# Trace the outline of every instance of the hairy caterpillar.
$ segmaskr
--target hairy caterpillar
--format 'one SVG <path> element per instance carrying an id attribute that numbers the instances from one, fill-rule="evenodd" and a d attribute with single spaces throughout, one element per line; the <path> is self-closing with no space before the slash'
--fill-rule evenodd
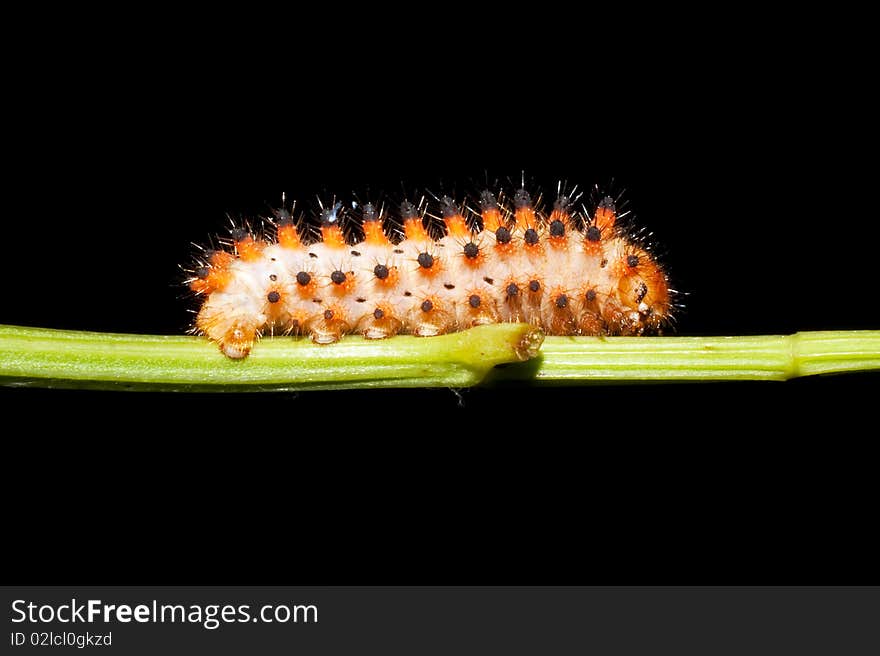
<path id="1" fill-rule="evenodd" d="M 486 190 L 463 204 L 446 195 L 437 199 L 439 214 L 429 214 L 427 202 L 402 201 L 393 213 L 374 203 L 321 206 L 319 228 L 313 229 L 287 209 L 278 210 L 259 232 L 246 225 L 235 228 L 219 250 L 205 250 L 189 273 L 188 287 L 203 299 L 193 330 L 208 337 L 230 358 L 246 358 L 256 339 L 265 333 L 307 335 L 317 344 L 331 344 L 350 332 L 373 340 L 406 333 L 427 337 L 493 322 L 531 322 L 551 335 L 638 335 L 659 333 L 668 322 L 673 305 L 667 276 L 635 233 L 620 226 L 619 201 L 594 189 L 592 207 L 576 207 L 581 195 L 560 186 L 549 212 L 523 185 L 511 194 Z"/>

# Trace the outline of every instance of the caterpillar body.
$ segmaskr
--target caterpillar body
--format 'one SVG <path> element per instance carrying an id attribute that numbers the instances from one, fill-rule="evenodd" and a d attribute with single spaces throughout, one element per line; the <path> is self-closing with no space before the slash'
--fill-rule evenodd
<path id="1" fill-rule="evenodd" d="M 209 338 L 230 358 L 246 358 L 258 338 L 265 334 L 308 335 L 316 344 L 331 344 L 350 332 L 372 340 L 404 333 L 427 337 L 495 322 L 530 322 L 552 335 L 638 335 L 659 333 L 668 324 L 673 306 L 667 276 L 638 235 L 620 224 L 619 201 L 594 189 L 592 207 L 576 206 L 582 196 L 559 185 L 556 199 L 546 212 L 524 185 L 510 194 L 485 190 L 464 204 L 444 195 L 431 215 L 424 200 L 417 205 L 404 199 L 393 214 L 380 205 L 332 203 L 320 209 L 320 227 L 313 229 L 287 209 L 278 210 L 258 232 L 247 225 L 235 228 L 219 250 L 204 250 L 188 273 L 187 284 L 203 301 L 192 330 Z"/>

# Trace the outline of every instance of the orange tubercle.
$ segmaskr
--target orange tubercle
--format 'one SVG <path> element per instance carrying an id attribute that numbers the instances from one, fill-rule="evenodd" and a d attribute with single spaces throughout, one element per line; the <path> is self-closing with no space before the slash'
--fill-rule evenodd
<path id="1" fill-rule="evenodd" d="M 351 271 L 345 272 L 337 270 L 331 273 L 330 278 L 330 283 L 328 287 L 337 298 L 344 297 L 351 293 L 354 289 L 356 285 L 355 274 Z"/>
<path id="2" fill-rule="evenodd" d="M 517 226 L 521 226 L 524 230 L 531 229 L 535 229 L 537 226 L 537 220 L 535 210 L 530 206 L 523 206 L 516 209 L 515 216 Z"/>
<path id="3" fill-rule="evenodd" d="M 613 200 L 607 196 L 599 205 L 596 210 L 594 220 L 595 226 L 604 233 L 608 229 L 614 226 L 617 216 Z"/>
<path id="4" fill-rule="evenodd" d="M 441 259 L 430 252 L 425 251 L 419 254 L 416 260 L 417 267 L 416 271 L 420 274 L 428 278 L 432 278 L 442 272 L 444 267 Z"/>
<path id="5" fill-rule="evenodd" d="M 324 225 L 321 229 L 323 243 L 332 248 L 344 248 L 346 245 L 345 237 L 340 226 L 336 225 Z"/>
<path id="6" fill-rule="evenodd" d="M 590 239 L 584 238 L 582 242 L 584 252 L 588 255 L 598 257 L 602 255 L 604 249 L 602 240 L 591 241 Z"/>
<path id="7" fill-rule="evenodd" d="M 235 246 L 240 259 L 246 262 L 254 262 L 259 260 L 266 245 L 263 241 L 256 241 L 248 235 L 242 240 L 235 242 Z"/>
<path id="8" fill-rule="evenodd" d="M 568 225 L 570 218 L 569 213 L 563 209 L 557 207 L 552 210 L 548 219 L 548 223 L 551 223 L 556 220 L 559 220 Z"/>
<path id="9" fill-rule="evenodd" d="M 652 261 L 646 251 L 639 249 L 629 250 L 618 260 L 614 264 L 614 271 L 617 276 L 622 278 L 637 276 L 644 270 L 646 263 Z"/>
<path id="10" fill-rule="evenodd" d="M 209 294 L 214 290 L 207 281 L 207 279 L 196 278 L 189 282 L 189 286 L 190 290 L 197 294 Z"/>
<path id="11" fill-rule="evenodd" d="M 470 231 L 466 221 L 459 213 L 445 218 L 444 220 L 449 236 L 456 238 L 468 238 Z"/>
<path id="12" fill-rule="evenodd" d="M 291 224 L 287 224 L 279 226 L 277 233 L 278 244 L 284 248 L 295 249 L 301 247 L 301 241 L 299 237 L 298 232 L 295 226 Z"/>
<path id="13" fill-rule="evenodd" d="M 371 245 L 385 245 L 390 243 L 384 232 L 380 221 L 367 221 L 363 225 L 365 235 L 364 242 Z"/>
<path id="14" fill-rule="evenodd" d="M 216 269 L 226 268 L 231 265 L 235 258 L 231 254 L 224 251 L 218 250 L 219 251 L 214 251 L 210 258 L 210 265 Z"/>
<path id="15" fill-rule="evenodd" d="M 307 271 L 300 271 L 294 277 L 294 287 L 302 300 L 309 300 L 315 298 L 317 291 L 317 283 L 315 274 Z"/>
<path id="16" fill-rule="evenodd" d="M 422 222 L 422 218 L 418 216 L 417 217 L 406 219 L 404 222 L 404 232 L 407 240 L 413 240 L 419 242 L 424 242 L 430 239 L 429 235 Z"/>
<path id="17" fill-rule="evenodd" d="M 568 211 L 557 207 L 552 211 L 548 220 L 548 233 L 547 240 L 551 247 L 559 249 L 567 247 L 567 233 L 572 227 L 571 217 Z"/>
<path id="18" fill-rule="evenodd" d="M 482 218 L 484 230 L 494 232 L 501 226 L 505 225 L 500 210 L 493 207 L 482 212 Z"/>
<path id="19" fill-rule="evenodd" d="M 264 307 L 264 311 L 269 321 L 272 322 L 278 321 L 287 314 L 287 312 L 284 301 L 284 290 L 279 287 L 274 287 L 267 292 L 266 299 L 266 303 Z"/>
<path id="20" fill-rule="evenodd" d="M 503 260 L 507 256 L 509 256 L 516 252 L 516 247 L 515 243 L 511 241 L 506 243 L 500 243 L 496 242 L 494 245 L 494 248 L 499 257 Z"/>
<path id="21" fill-rule="evenodd" d="M 224 251 L 216 251 L 209 257 L 209 266 L 205 267 L 200 267 L 197 273 L 197 278 L 190 282 L 190 289 L 195 292 L 201 294 L 209 294 L 215 291 L 221 291 L 230 283 L 232 276 L 229 267 L 235 259 L 232 255 Z"/>
<path id="22" fill-rule="evenodd" d="M 397 266 L 388 266 L 383 264 L 379 264 L 373 269 L 374 283 L 378 289 L 385 291 L 392 289 L 399 283 L 399 272 Z"/>
<path id="23" fill-rule="evenodd" d="M 214 290 L 221 291 L 227 287 L 233 278 L 232 272 L 226 269 L 219 269 L 211 272 L 209 276 L 208 280 Z"/>
<path id="24" fill-rule="evenodd" d="M 485 265 L 486 261 L 486 256 L 482 248 L 473 242 L 469 242 L 463 247 L 463 251 L 461 254 L 463 262 L 472 269 L 477 269 Z"/>

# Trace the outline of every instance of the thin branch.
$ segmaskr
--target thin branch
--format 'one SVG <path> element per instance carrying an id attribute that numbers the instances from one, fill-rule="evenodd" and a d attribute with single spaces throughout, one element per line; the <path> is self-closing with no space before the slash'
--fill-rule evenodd
<path id="1" fill-rule="evenodd" d="M 305 340 L 280 337 L 262 340 L 245 360 L 232 361 L 220 354 L 216 346 L 198 337 L 126 335 L 0 326 L 0 385 L 20 386 L 169 391 L 288 391 L 332 389 L 415 387 L 467 387 L 483 382 L 497 384 L 582 384 L 592 382 L 751 380 L 783 380 L 798 376 L 880 369 L 880 331 L 805 332 L 787 336 L 695 337 L 549 337 L 543 340 L 542 332 L 525 324 L 497 324 L 432 338 L 404 336 L 372 342 L 353 335 L 336 344 L 320 347 Z"/>
<path id="2" fill-rule="evenodd" d="M 262 340 L 245 360 L 230 360 L 203 337 L 129 335 L 0 326 L 0 384 L 15 386 L 62 387 L 85 389 L 180 391 L 287 391 L 368 388 L 415 387 L 467 387 L 479 383 L 496 364 L 524 360 L 535 355 L 543 337 L 542 333 L 525 324 L 497 324 L 433 338 L 404 336 L 374 342 L 353 335 L 331 346 L 318 346 L 305 339 L 275 338 Z"/>
<path id="3" fill-rule="evenodd" d="M 537 358 L 521 365 L 500 367 L 493 371 L 487 382 L 499 383 L 509 381 L 555 384 L 583 384 L 589 382 L 766 380 L 780 381 L 805 376 L 880 369 L 880 331 L 827 331 L 823 332 L 802 332 L 786 336 L 682 337 L 547 337 Z"/>

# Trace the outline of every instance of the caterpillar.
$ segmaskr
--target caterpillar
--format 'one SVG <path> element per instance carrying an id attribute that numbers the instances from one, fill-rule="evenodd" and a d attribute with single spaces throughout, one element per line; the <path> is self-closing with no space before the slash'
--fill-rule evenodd
<path id="1" fill-rule="evenodd" d="M 328 345 L 353 332 L 371 340 L 405 333 L 427 337 L 495 322 L 530 322 L 552 335 L 631 335 L 658 334 L 669 324 L 674 306 L 668 278 L 639 234 L 623 224 L 622 201 L 593 188 L 591 207 L 578 203 L 584 195 L 559 183 L 554 203 L 546 212 L 540 194 L 533 195 L 524 184 L 512 192 L 485 190 L 461 203 L 447 195 L 436 197 L 436 207 L 403 199 L 391 213 L 383 204 L 333 201 L 319 206 L 320 226 L 314 227 L 285 206 L 255 230 L 247 222 L 234 227 L 218 249 L 203 249 L 187 272 L 186 285 L 203 300 L 192 331 L 209 337 L 229 359 L 245 358 L 262 334 L 308 335 L 315 344 Z"/>

